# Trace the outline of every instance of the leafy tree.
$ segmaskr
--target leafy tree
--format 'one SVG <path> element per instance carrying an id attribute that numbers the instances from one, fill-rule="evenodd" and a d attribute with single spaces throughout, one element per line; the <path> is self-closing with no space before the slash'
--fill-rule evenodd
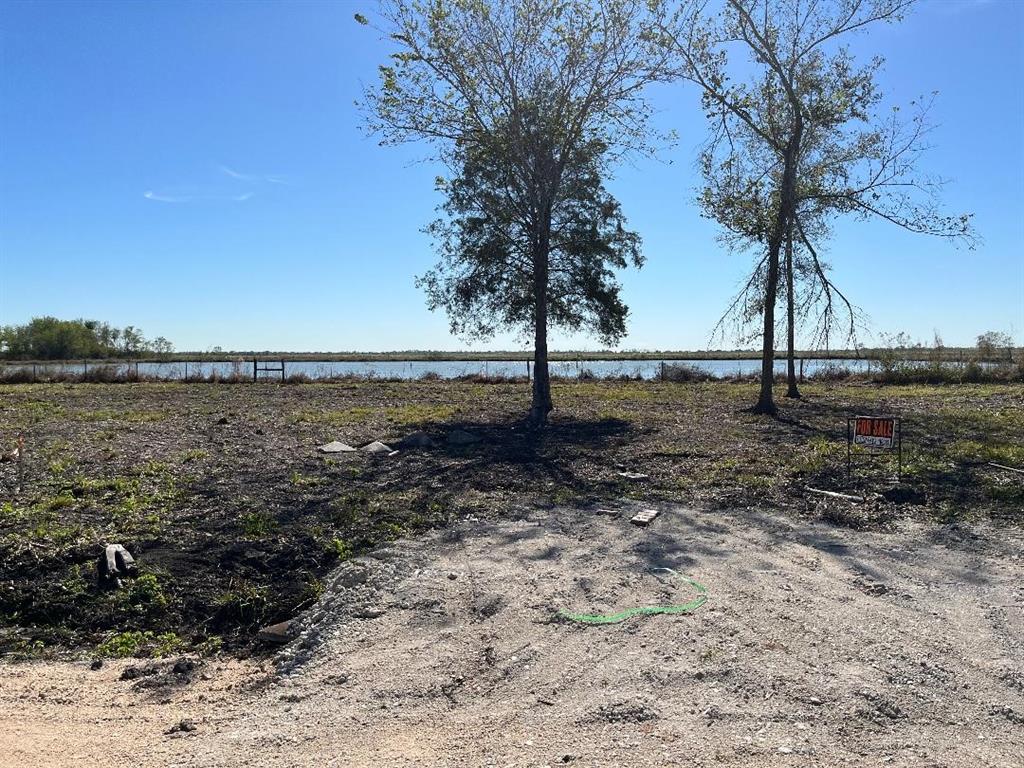
<path id="1" fill-rule="evenodd" d="M 824 321 L 827 335 L 836 298 L 852 308 L 830 280 L 809 232 L 839 214 L 882 218 L 908 230 L 972 243 L 970 216 L 946 216 L 940 210 L 937 197 L 943 181 L 924 176 L 916 170 L 928 128 L 926 103 L 907 121 L 896 112 L 884 122 L 875 115 L 881 98 L 875 78 L 882 59 L 878 57 L 859 67 L 843 42 L 849 35 L 878 23 L 899 21 L 914 0 L 725 0 L 722 14 L 708 15 L 702 0 L 685 3 L 669 23 L 660 28 L 664 43 L 681 57 L 681 76 L 702 88 L 704 106 L 714 129 L 702 163 L 713 190 L 721 177 L 734 194 L 712 202 L 708 214 L 747 241 L 765 249 L 747 287 L 759 289 L 762 330 L 761 392 L 755 412 L 775 413 L 772 391 L 776 316 L 782 251 L 787 241 L 803 245 L 815 284 L 810 293 L 825 302 Z M 747 82 L 730 80 L 730 51 L 738 48 L 747 52 L 757 74 Z M 799 274 L 795 260 L 788 276 Z"/>
<path id="2" fill-rule="evenodd" d="M 431 306 L 448 309 L 454 329 L 486 336 L 501 327 L 512 327 L 534 337 L 534 369 L 530 421 L 541 426 L 552 408 L 547 353 L 549 326 L 593 329 L 609 342 L 622 335 L 625 315 L 611 269 L 640 261 L 636 236 L 623 230 L 621 211 L 602 184 L 614 162 L 626 153 L 650 151 L 649 108 L 641 95 L 647 84 L 669 77 L 669 53 L 650 33 L 660 4 L 629 0 L 427 0 L 388 0 L 382 5 L 383 30 L 400 48 L 380 70 L 380 84 L 365 95 L 369 127 L 381 136 L 383 144 L 423 140 L 431 143 L 453 177 L 443 188 L 447 221 L 431 225 L 443 260 L 421 280 Z"/>
<path id="3" fill-rule="evenodd" d="M 63 320 L 47 316 L 33 319 L 25 325 L 13 325 L 0 328 L 0 350 L 6 358 L 17 359 L 62 360 L 112 357 L 118 355 L 138 355 L 153 349 L 160 352 L 170 352 L 174 347 L 165 339 L 158 339 L 159 344 L 152 346 L 147 343 L 141 331 L 131 326 L 122 331 L 103 322 L 92 320 Z"/>
<path id="4" fill-rule="evenodd" d="M 989 331 L 981 334 L 977 337 L 976 347 L 983 358 L 994 359 L 1001 352 L 1005 352 L 1009 358 L 1012 356 L 1013 340 L 1011 336 L 1005 332 L 993 331 Z"/>
<path id="5" fill-rule="evenodd" d="M 476 145 L 465 151 L 460 175 L 441 186 L 445 193 L 444 216 L 429 227 L 442 257 L 437 266 L 418 281 L 427 293 L 431 309 L 446 309 L 454 333 L 486 338 L 503 326 L 529 333 L 535 331 L 536 303 L 533 228 L 521 213 L 529 204 L 508 181 L 509 169 L 503 152 Z M 596 140 L 575 150 L 577 156 L 568 158 L 552 207 L 550 237 L 547 247 L 545 300 L 548 324 L 574 330 L 589 329 L 610 345 L 624 335 L 628 310 L 621 300 L 613 269 L 642 265 L 639 236 L 626 230 L 619 203 L 603 188 L 599 164 L 605 147 Z M 537 151 L 549 152 L 543 144 L 548 131 L 538 128 Z M 536 110 L 536 121 L 544 120 L 544 110 Z"/>
<path id="6" fill-rule="evenodd" d="M 160 336 L 155 339 L 150 345 L 151 350 L 156 354 L 160 356 L 167 356 L 174 352 L 174 345 L 164 337 Z"/>

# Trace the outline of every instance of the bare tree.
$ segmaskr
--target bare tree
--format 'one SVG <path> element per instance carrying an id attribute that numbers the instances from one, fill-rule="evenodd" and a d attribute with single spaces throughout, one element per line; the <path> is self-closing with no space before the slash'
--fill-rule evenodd
<path id="1" fill-rule="evenodd" d="M 761 392 L 754 411 L 771 414 L 776 411 L 772 390 L 780 271 L 785 269 L 790 303 L 795 302 L 797 263 L 789 257 L 798 242 L 805 251 L 813 284 L 809 295 L 824 303 L 819 331 L 829 338 L 838 300 L 848 311 L 853 329 L 854 309 L 830 279 L 810 234 L 840 213 L 883 218 L 908 230 L 973 243 L 969 216 L 944 216 L 937 197 L 943 181 L 920 175 L 917 167 L 928 130 L 927 105 L 906 122 L 896 113 L 880 124 L 876 114 L 881 97 L 875 79 L 882 60 L 878 57 L 859 67 L 842 41 L 873 24 L 898 21 L 915 0 L 725 0 L 722 14 L 708 15 L 704 0 L 686 3 L 662 30 L 664 42 L 682 59 L 681 76 L 698 85 L 714 132 L 703 157 L 705 180 L 721 178 L 708 184 L 704 196 L 705 210 L 740 239 L 765 248 L 746 287 L 761 291 L 762 353 Z M 729 75 L 730 54 L 737 48 L 746 52 L 759 72 L 749 82 L 734 82 Z M 725 198 L 713 197 L 723 187 L 733 192 Z M 791 329 L 796 319 L 790 307 Z M 779 260 L 785 246 L 786 262 Z"/>

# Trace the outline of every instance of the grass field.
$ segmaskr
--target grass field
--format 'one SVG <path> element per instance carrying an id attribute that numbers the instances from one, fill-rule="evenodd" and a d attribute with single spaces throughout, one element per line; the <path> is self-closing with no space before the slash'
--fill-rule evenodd
<path id="1" fill-rule="evenodd" d="M 690 384 L 629 381 L 558 381 L 553 388 L 556 407 L 550 429 L 536 434 L 520 424 L 530 399 L 527 384 L 421 381 L 291 385 L 135 384 L 20 385 L 0 387 L 0 440 L 6 452 L 24 432 L 26 449 L 20 493 L 18 465 L 0 463 L 0 652 L 16 658 L 80 649 L 103 655 L 159 655 L 185 649 L 250 648 L 257 627 L 292 616 L 319 596 L 320 580 L 335 563 L 379 544 L 470 516 L 499 518 L 517 506 L 593 502 L 617 498 L 671 501 L 713 509 L 771 508 L 844 526 L 882 530 L 903 516 L 925 519 L 936 525 L 961 525 L 978 519 L 1019 526 L 1024 516 L 1024 476 L 989 466 L 988 461 L 1024 468 L 1024 385 L 890 386 L 815 383 L 804 386 L 804 401 L 784 401 L 777 421 L 749 414 L 757 384 L 716 382 Z M 904 478 L 899 486 L 890 478 L 895 465 L 864 465 L 853 479 L 846 478 L 846 417 L 864 412 L 904 417 Z M 139 559 L 142 575 L 118 591 L 95 586 L 95 559 L 107 542 L 122 543 Z M 317 453 L 317 445 L 336 439 L 358 446 L 376 439 L 394 442 L 416 429 L 426 430 L 439 445 L 386 456 Z M 805 487 L 870 494 L 868 503 L 852 504 L 808 493 Z M 463 428 L 481 439 L 469 445 L 448 445 L 445 436 Z"/>

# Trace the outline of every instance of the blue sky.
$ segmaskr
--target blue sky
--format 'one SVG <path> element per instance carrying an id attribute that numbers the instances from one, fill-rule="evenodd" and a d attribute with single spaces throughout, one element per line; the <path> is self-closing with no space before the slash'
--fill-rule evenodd
<path id="1" fill-rule="evenodd" d="M 373 2 L 269 3 L 78 3 L 0 2 L 0 324 L 27 321 L 31 316 L 92 317 L 168 337 L 180 349 L 382 350 L 468 348 L 449 334 L 445 316 L 430 312 L 412 281 L 435 261 L 429 239 L 420 232 L 438 203 L 425 147 L 383 148 L 364 134 L 354 101 L 391 48 L 351 19 L 354 11 L 372 14 Z M 933 116 L 939 124 L 925 170 L 952 179 L 945 196 L 950 211 L 973 211 L 985 243 L 974 253 L 878 224 L 843 223 L 828 250 L 837 280 L 870 316 L 873 333 L 903 331 L 928 342 L 937 328 L 947 344 L 970 344 L 982 330 L 1004 330 L 1024 342 L 1024 4 L 1015 0 L 926 0 L 901 26 L 876 28 L 853 41 L 856 52 L 886 56 L 882 85 L 895 102 L 939 90 Z M 745 258 L 723 252 L 694 202 L 699 179 L 693 160 L 706 130 L 697 92 L 680 84 L 652 92 L 659 124 L 677 129 L 681 142 L 661 157 L 624 166 L 609 185 L 644 241 L 648 265 L 622 276 L 632 319 L 623 349 L 694 349 L 734 345 L 710 339 L 710 331 L 748 266 Z M 554 336 L 556 348 L 598 348 L 595 340 Z M 507 335 L 478 348 L 523 348 L 524 344 Z"/>

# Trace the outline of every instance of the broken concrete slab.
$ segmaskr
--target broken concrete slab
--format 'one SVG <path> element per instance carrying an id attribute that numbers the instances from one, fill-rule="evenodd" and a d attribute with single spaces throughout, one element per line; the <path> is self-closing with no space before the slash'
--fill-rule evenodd
<path id="1" fill-rule="evenodd" d="M 649 475 L 642 473 L 631 472 L 625 471 L 616 473 L 620 476 L 626 479 L 635 481 L 648 479 Z"/>
<path id="2" fill-rule="evenodd" d="M 120 544 L 107 544 L 98 562 L 98 575 L 101 583 L 113 583 L 119 585 L 119 578 L 123 576 L 131 576 L 137 574 L 137 565 L 133 556 Z"/>
<path id="3" fill-rule="evenodd" d="M 652 509 L 644 509 L 634 515 L 629 521 L 633 524 L 644 528 L 660 515 L 660 511 Z"/>
<path id="4" fill-rule="evenodd" d="M 364 452 L 379 454 L 384 453 L 391 454 L 393 449 L 389 446 L 379 441 L 375 441 L 363 446 L 360 450 Z"/>
<path id="5" fill-rule="evenodd" d="M 337 441 L 333 441 L 323 445 L 319 446 L 318 450 L 323 453 L 332 453 L 353 452 L 357 451 L 357 449 L 347 444 Z"/>
<path id="6" fill-rule="evenodd" d="M 289 632 L 292 623 L 291 619 L 260 629 L 257 635 L 258 639 L 264 642 L 276 644 L 285 644 L 291 641 L 292 637 Z"/>

